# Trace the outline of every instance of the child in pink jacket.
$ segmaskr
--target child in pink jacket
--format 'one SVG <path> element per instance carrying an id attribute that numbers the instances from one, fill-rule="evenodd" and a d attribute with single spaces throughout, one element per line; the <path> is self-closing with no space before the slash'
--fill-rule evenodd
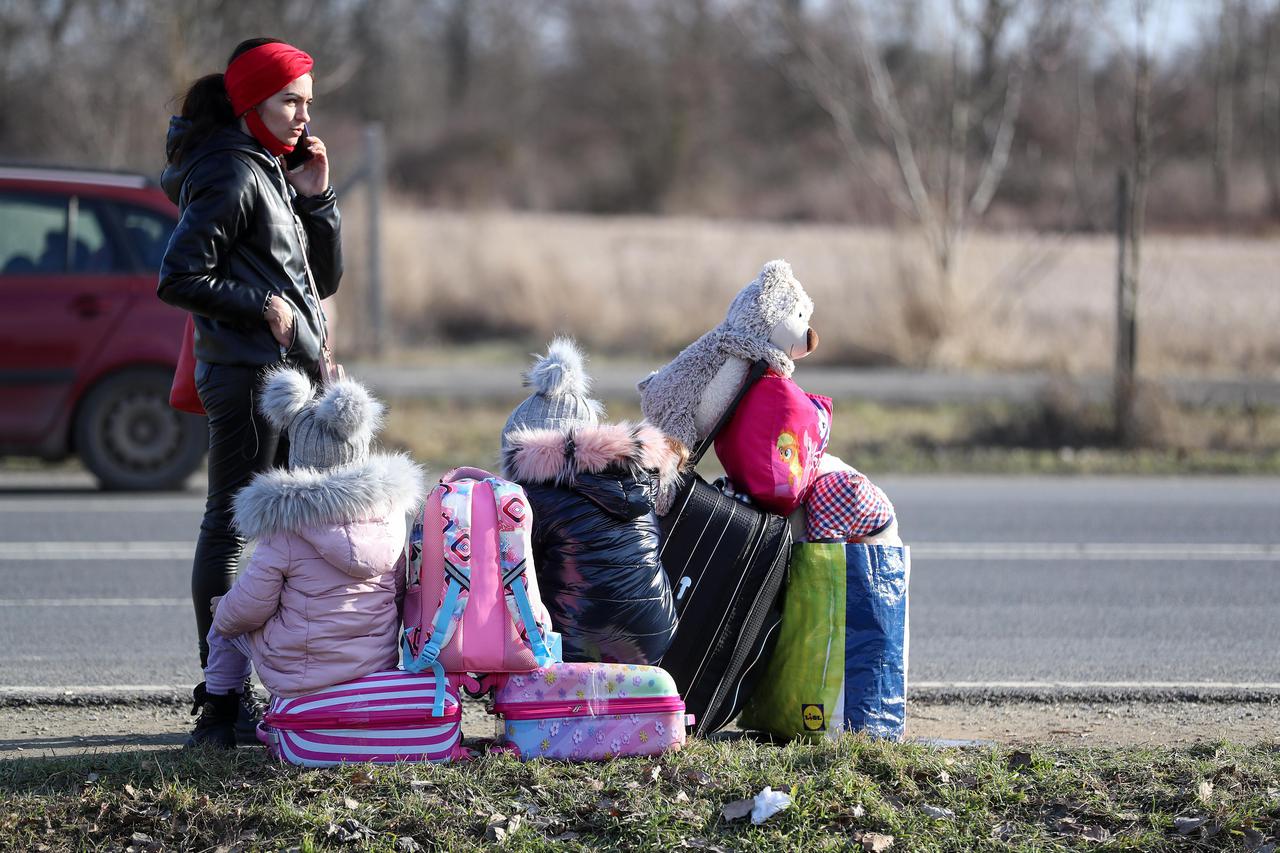
<path id="1" fill-rule="evenodd" d="M 262 472 L 234 498 L 234 522 L 240 534 L 258 541 L 250 562 L 226 595 L 216 602 L 204 682 L 194 690 L 195 709 L 202 713 L 187 744 L 234 748 L 237 709 L 251 661 L 265 687 L 275 696 L 296 696 L 397 666 L 399 607 L 404 588 L 403 550 L 406 539 L 406 514 L 419 507 L 424 491 L 424 472 L 404 455 L 370 454 L 370 444 L 380 424 L 382 406 L 360 384 L 344 379 L 324 387 L 318 397 L 308 378 L 296 370 L 281 367 L 265 377 L 259 408 L 289 437 L 289 468 Z"/>

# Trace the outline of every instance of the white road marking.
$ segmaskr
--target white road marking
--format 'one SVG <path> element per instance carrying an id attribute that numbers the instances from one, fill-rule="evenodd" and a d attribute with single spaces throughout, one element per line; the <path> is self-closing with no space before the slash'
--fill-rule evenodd
<path id="1" fill-rule="evenodd" d="M 1280 544 L 1200 543 L 1071 543 L 929 542 L 910 546 L 912 555 L 917 560 L 1137 560 L 1196 561 L 1208 559 L 1231 562 L 1280 561 Z M 0 542 L 0 561 L 34 561 L 91 559 L 103 561 L 150 560 L 189 560 L 194 556 L 195 544 L 193 539 L 187 541 L 111 542 L 40 541 L 36 542 Z"/>
<path id="2" fill-rule="evenodd" d="M 63 541 L 21 542 L 0 542 L 0 561 L 94 560 L 101 561 L 146 560 L 189 560 L 194 556 L 195 544 L 194 539 L 190 541 L 168 542 L 87 542 Z"/>
<path id="3" fill-rule="evenodd" d="M 912 682 L 908 690 L 933 690 L 960 689 L 978 690 L 989 689 L 1104 691 L 1108 690 L 1151 691 L 1201 691 L 1206 690 L 1247 692 L 1280 691 L 1280 682 L 1193 682 L 1131 681 L 1017 681 L 991 682 L 922 682 Z M 0 685 L 0 697 L 11 696 L 53 697 L 83 695 L 104 695 L 108 696 L 168 693 L 190 693 L 191 684 L 127 684 L 123 685 Z"/>
<path id="4" fill-rule="evenodd" d="M 910 681 L 907 695 L 912 690 L 1151 690 L 1172 691 L 1183 690 L 1264 691 L 1280 691 L 1280 682 L 1211 682 L 1137 681 L 996 681 L 992 682 L 962 681 L 949 682 L 937 681 Z"/>
<path id="5" fill-rule="evenodd" d="M 145 607 L 192 606 L 191 598 L 6 598 L 0 600 L 0 607 L 64 607 L 68 606 L 101 607 Z"/>
<path id="6" fill-rule="evenodd" d="M 170 498 L 126 498 L 76 497 L 64 498 L 24 496 L 20 499 L 0 497 L 0 513 L 23 513 L 37 515 L 75 513 L 98 513 L 109 512 L 118 513 L 193 512 L 198 516 L 202 513 L 205 503 L 205 497 L 177 496 Z"/>
<path id="7" fill-rule="evenodd" d="M 85 685 L 63 686 L 37 685 L 0 685 L 0 697 L 7 696 L 55 697 L 82 695 L 127 695 L 165 693 L 190 693 L 191 685 L 134 684 L 136 685 Z"/>
<path id="8" fill-rule="evenodd" d="M 1008 543 L 982 542 L 978 543 L 925 543 L 910 546 L 912 558 L 935 560 L 1003 560 L 1024 559 L 1047 560 L 1156 560 L 1179 561 L 1211 559 L 1226 561 L 1257 561 L 1280 560 L 1280 544 L 1203 543 Z"/>

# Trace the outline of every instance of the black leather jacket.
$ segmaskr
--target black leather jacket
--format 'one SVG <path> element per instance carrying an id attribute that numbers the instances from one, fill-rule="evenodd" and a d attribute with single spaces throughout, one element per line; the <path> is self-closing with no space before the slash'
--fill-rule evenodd
<path id="1" fill-rule="evenodd" d="M 289 360 L 313 371 L 320 361 L 324 314 L 307 280 L 303 252 L 310 263 L 318 298 L 328 297 L 337 291 L 343 268 L 340 238 L 340 218 L 333 189 L 314 197 L 297 196 L 273 156 L 236 126 L 219 130 L 185 156 L 181 164 L 166 166 L 160 181 L 169 198 L 179 206 L 181 217 L 169 241 L 160 272 L 158 295 L 163 300 L 195 315 L 194 354 L 199 361 L 255 367 L 280 361 L 282 355 L 263 315 L 268 295 L 277 293 L 294 308 L 296 335 L 288 354 Z M 173 152 L 191 125 L 177 116 L 171 120 L 166 150 Z M 295 211 L 303 231 L 299 234 Z"/>
<path id="2" fill-rule="evenodd" d="M 624 424 L 577 428 L 571 433 L 543 430 L 507 434 L 511 443 L 503 459 L 506 476 L 524 487 L 533 513 L 532 552 L 541 595 L 555 629 L 562 634 L 564 661 L 600 661 L 634 664 L 658 664 L 675 633 L 676 617 L 669 583 L 659 559 L 659 530 L 653 508 L 656 474 L 643 466 L 669 451 L 654 430 L 655 441 Z"/>

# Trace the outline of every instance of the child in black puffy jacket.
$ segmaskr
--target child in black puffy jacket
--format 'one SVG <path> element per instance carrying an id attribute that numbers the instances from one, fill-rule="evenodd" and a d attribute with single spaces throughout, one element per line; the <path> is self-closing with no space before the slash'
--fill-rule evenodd
<path id="1" fill-rule="evenodd" d="M 659 559 L 660 538 L 654 507 L 676 485 L 681 459 L 660 431 L 647 424 L 600 424 L 601 405 L 587 396 L 588 379 L 582 370 L 582 356 L 570 340 L 556 339 L 525 379 L 536 391 L 513 411 L 503 433 L 503 475 L 524 487 L 533 511 L 532 551 L 542 597 L 556 629 L 562 634 L 565 661 L 597 661 L 657 665 L 675 632 L 676 618 L 669 584 Z"/>

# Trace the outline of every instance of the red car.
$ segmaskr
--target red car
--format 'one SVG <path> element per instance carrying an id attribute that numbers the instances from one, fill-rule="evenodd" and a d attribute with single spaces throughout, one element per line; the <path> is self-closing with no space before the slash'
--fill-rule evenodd
<path id="1" fill-rule="evenodd" d="M 0 454 L 61 459 L 76 454 L 107 490 L 179 489 L 207 453 L 207 422 L 201 417 L 176 412 L 167 401 L 186 315 L 156 298 L 157 272 L 178 213 L 159 188 L 143 176 L 34 167 L 0 167 Z"/>

